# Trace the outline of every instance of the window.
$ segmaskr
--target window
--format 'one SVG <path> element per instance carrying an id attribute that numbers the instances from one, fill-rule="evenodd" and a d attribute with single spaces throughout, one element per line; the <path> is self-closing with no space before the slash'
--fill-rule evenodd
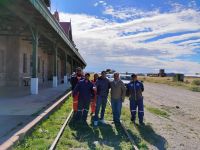
<path id="1" fill-rule="evenodd" d="M 25 52 L 23 55 L 23 73 L 27 73 L 27 54 Z"/>

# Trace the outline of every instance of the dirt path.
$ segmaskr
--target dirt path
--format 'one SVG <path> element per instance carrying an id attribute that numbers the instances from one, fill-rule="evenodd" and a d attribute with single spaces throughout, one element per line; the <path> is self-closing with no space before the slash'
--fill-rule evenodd
<path id="1" fill-rule="evenodd" d="M 143 93 L 144 97 L 144 103 L 146 106 L 158 108 L 166 111 L 170 116 L 169 118 L 163 118 L 149 112 L 145 109 L 145 122 L 150 123 L 154 131 L 159 135 L 164 138 L 167 142 L 167 149 L 172 150 L 200 150 L 200 93 L 194 92 L 176 87 L 160 84 L 149 83 L 145 83 L 145 92 Z M 159 142 L 158 145 L 155 145 L 149 148 L 151 149 L 166 149 L 163 147 L 159 148 Z"/>

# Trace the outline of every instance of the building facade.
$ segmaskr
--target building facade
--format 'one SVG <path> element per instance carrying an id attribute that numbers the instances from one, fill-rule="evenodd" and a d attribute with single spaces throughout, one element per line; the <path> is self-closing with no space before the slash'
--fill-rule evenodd
<path id="1" fill-rule="evenodd" d="M 46 0 L 19 0 L 15 1 L 9 0 L 2 0 L 0 3 L 0 86 L 30 86 L 30 90 L 32 94 L 38 94 L 38 86 L 47 82 L 52 82 L 52 87 L 57 87 L 58 84 L 66 82 L 67 76 L 71 74 L 77 66 L 84 68 L 86 65 L 86 63 L 76 48 L 72 38 L 71 22 L 64 22 L 60 23 L 59 18 L 58 11 L 53 15 L 49 12 L 48 6 L 50 6 L 50 1 Z"/>

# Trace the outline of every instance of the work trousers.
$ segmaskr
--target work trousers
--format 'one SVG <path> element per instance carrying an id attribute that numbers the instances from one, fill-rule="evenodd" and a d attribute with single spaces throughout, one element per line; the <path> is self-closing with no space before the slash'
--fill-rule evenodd
<path id="1" fill-rule="evenodd" d="M 78 110 L 76 115 L 77 117 L 76 116 L 77 120 L 87 121 L 85 120 L 87 120 L 88 110 L 89 112 L 90 99 L 79 98 L 78 103 Z"/>
<path id="2" fill-rule="evenodd" d="M 78 94 L 74 96 L 73 99 L 73 111 L 76 112 L 77 112 L 78 108 Z"/>
<path id="3" fill-rule="evenodd" d="M 91 107 L 91 113 L 95 113 L 96 105 L 96 101 L 97 97 L 96 94 L 93 100 L 92 100 L 90 105 Z"/>
<path id="4" fill-rule="evenodd" d="M 112 110 L 113 116 L 113 121 L 116 122 L 120 122 L 121 110 L 122 106 L 122 102 L 121 98 L 117 99 L 111 99 Z"/>
<path id="5" fill-rule="evenodd" d="M 94 121 L 98 121 L 100 118 L 100 120 L 104 119 L 104 115 L 107 102 L 107 96 L 99 96 L 98 94 L 96 104 L 96 108 L 95 112 Z M 99 113 L 101 107 L 101 114 L 99 119 Z"/>
<path id="6" fill-rule="evenodd" d="M 143 96 L 142 98 L 135 100 L 131 98 L 130 99 L 130 104 L 131 118 L 132 121 L 135 121 L 136 117 L 137 107 L 138 109 L 138 113 L 139 123 L 143 123 L 144 109 L 143 100 Z"/>

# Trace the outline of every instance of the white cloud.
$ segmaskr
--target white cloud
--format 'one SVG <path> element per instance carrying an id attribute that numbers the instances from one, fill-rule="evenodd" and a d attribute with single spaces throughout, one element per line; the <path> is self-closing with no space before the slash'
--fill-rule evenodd
<path id="1" fill-rule="evenodd" d="M 178 45 L 182 46 L 183 45 L 192 45 L 199 44 L 200 43 L 200 39 L 194 39 L 196 40 L 190 40 L 184 41 L 179 43 Z M 198 37 L 200 38 L 200 36 Z"/>
<path id="2" fill-rule="evenodd" d="M 159 60 L 154 57 L 143 57 L 131 56 L 128 56 L 124 57 L 106 57 L 107 61 L 116 63 L 121 62 L 115 67 L 119 66 L 121 67 L 120 63 L 121 65 L 122 63 L 123 68 L 116 68 L 125 72 L 129 70 L 132 70 L 133 72 L 137 72 L 138 68 L 142 68 L 149 71 L 149 72 L 153 72 L 157 71 L 157 73 L 160 68 L 165 68 L 168 72 L 183 73 L 187 73 L 192 74 L 197 71 L 200 71 L 196 69 L 200 67 L 200 64 L 195 62 L 178 60 L 179 59 L 171 60 L 167 60 L 169 61 L 163 60 Z"/>
<path id="3" fill-rule="evenodd" d="M 181 60 L 180 56 L 189 56 L 196 53 L 194 49 L 197 47 L 190 38 L 196 37 L 200 37 L 200 21 L 199 23 L 200 14 L 197 10 L 187 9 L 180 12 L 174 12 L 162 14 L 156 13 L 150 17 L 147 16 L 143 18 L 139 19 L 130 20 L 126 22 L 120 23 L 98 18 L 94 16 L 90 16 L 83 14 L 72 14 L 60 13 L 60 19 L 63 21 L 68 21 L 70 17 L 72 20 L 72 29 L 75 42 L 80 52 L 86 60 L 88 64 L 88 70 L 92 71 L 94 69 L 99 70 L 109 68 L 121 71 L 130 71 L 145 72 L 161 68 L 165 68 L 169 71 L 193 73 L 196 72 L 200 72 L 200 63 L 196 62 Z M 171 33 L 176 33 L 179 32 L 184 32 L 181 34 L 164 37 L 160 39 L 159 38 L 154 41 L 149 41 L 147 44 L 145 41 L 158 36 Z M 184 42 L 177 44 L 171 43 L 179 40 L 185 40 Z M 143 12 L 144 16 L 149 12 Z"/>
<path id="4" fill-rule="evenodd" d="M 94 5 L 96 8 L 98 5 L 97 1 Z"/>
<path id="5" fill-rule="evenodd" d="M 98 2 L 102 4 L 105 2 L 101 0 Z"/>
<path id="6" fill-rule="evenodd" d="M 104 6 L 104 7 L 108 4 L 104 1 L 99 1 L 95 3 L 94 6 L 96 7 L 100 5 Z"/>
<path id="7" fill-rule="evenodd" d="M 112 8 L 114 7 L 110 5 L 108 6 L 106 6 L 104 12 L 103 10 L 103 14 L 109 15 L 115 18 L 117 18 L 123 20 L 131 19 L 140 17 L 144 17 L 151 16 L 155 15 L 159 13 L 159 10 L 150 11 L 147 13 L 143 11 L 132 7 L 126 8 L 121 8 L 121 7 L 116 9 Z"/>

